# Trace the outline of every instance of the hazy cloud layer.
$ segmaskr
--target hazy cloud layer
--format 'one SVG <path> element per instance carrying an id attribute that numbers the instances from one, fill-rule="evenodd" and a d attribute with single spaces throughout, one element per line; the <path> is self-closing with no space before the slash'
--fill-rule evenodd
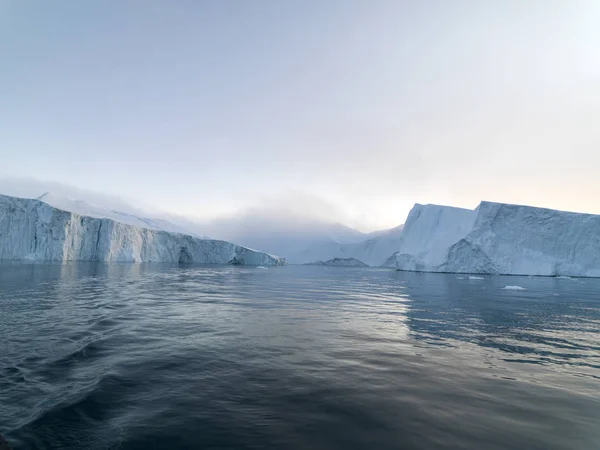
<path id="1" fill-rule="evenodd" d="M 474 0 L 409 2 L 344 0 L 312 1 L 218 2 L 100 2 L 14 1 L 3 2 L 0 11 L 0 85 L 8 87 L 0 99 L 0 176 L 33 177 L 73 185 L 206 221 L 212 218 L 277 210 L 281 215 L 339 222 L 365 230 L 401 224 L 413 203 L 439 203 L 473 208 L 483 199 L 600 213 L 600 126 L 600 3 L 592 0 L 479 2 Z"/>

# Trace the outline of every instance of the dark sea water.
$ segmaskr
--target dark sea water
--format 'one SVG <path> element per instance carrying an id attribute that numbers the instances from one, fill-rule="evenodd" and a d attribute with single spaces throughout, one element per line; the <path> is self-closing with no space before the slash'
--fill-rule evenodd
<path id="1" fill-rule="evenodd" d="M 305 267 L 255 268 L 152 265 L 0 264 L 0 431 L 15 449 L 562 449 L 600 449 L 600 280 L 511 277 L 468 278 L 455 275 L 406 273 L 380 269 Z M 526 288 L 522 290 L 503 290 L 506 285 Z"/>

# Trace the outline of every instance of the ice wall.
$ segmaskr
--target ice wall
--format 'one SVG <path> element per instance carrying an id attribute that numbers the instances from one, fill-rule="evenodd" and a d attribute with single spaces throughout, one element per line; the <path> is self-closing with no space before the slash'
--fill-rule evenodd
<path id="1" fill-rule="evenodd" d="M 285 263 L 282 259 L 224 241 L 200 239 L 187 235 L 136 227 L 114 221 L 110 219 L 87 217 L 60 210 L 40 201 L 4 196 L 0 196 L 0 259 L 9 260 L 82 261 L 162 262 L 221 264 L 278 265 Z"/>
<path id="2" fill-rule="evenodd" d="M 533 207 L 486 202 L 482 202 L 474 211 L 440 206 L 415 205 L 406 223 L 401 245 L 396 254 L 387 261 L 386 265 L 395 265 L 398 269 L 437 272 L 482 273 L 559 276 L 600 276 L 600 215 L 573 213 Z"/>

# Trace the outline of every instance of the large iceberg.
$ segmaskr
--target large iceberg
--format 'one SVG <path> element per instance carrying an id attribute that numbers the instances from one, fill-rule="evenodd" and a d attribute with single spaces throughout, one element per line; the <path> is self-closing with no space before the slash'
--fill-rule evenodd
<path id="1" fill-rule="evenodd" d="M 390 257 L 384 265 L 404 270 L 440 272 L 528 275 L 600 277 L 600 216 L 525 206 L 487 202 L 483 202 L 474 210 L 432 205 L 415 205 L 408 216 L 397 252 Z"/>
<path id="2" fill-rule="evenodd" d="M 224 241 L 204 239 L 182 234 L 137 227 L 109 219 L 84 216 L 58 209 L 38 200 L 17 198 L 0 195 L 0 259 L 9 260 L 79 261 L 162 262 L 218 264 L 277 265 L 284 264 L 284 260 L 280 258 Z"/>

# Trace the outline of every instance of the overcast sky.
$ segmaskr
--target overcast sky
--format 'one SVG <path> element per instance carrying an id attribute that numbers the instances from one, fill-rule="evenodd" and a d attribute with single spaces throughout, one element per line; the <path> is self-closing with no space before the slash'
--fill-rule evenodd
<path id="1" fill-rule="evenodd" d="M 600 2 L 551 0 L 482 1 L 224 0 L 107 0 L 94 2 L 71 0 L 0 0 L 0 177 L 33 177 L 121 196 L 168 211 L 205 218 L 233 212 L 264 202 L 311 209 L 311 197 L 320 211 L 331 209 L 332 218 L 364 230 L 389 227 L 402 223 L 414 202 L 474 207 L 483 199 L 600 213 Z"/>

